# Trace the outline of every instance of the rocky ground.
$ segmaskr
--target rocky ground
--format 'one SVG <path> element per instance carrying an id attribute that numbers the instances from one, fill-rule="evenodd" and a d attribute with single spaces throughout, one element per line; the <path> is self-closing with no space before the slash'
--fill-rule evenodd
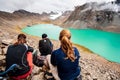
<path id="1" fill-rule="evenodd" d="M 81 71 L 81 75 L 83 80 L 120 80 L 120 64 L 115 63 L 108 61 L 101 57 L 95 54 L 91 54 L 93 53 L 88 51 L 87 50 L 80 46 L 74 45 L 75 46 L 78 48 L 81 56 L 80 61 Z M 5 55 L 7 48 L 10 43 L 14 43 L 18 34 L 22 32 L 19 30 L 23 28 L 24 27 L 11 28 L 13 27 L 9 28 L 1 26 L 0 26 L 0 69 L 4 69 L 5 65 L 5 60 L 4 62 L 5 56 L 3 55 Z M 33 72 L 32 74 L 32 78 L 29 80 L 44 80 L 43 75 L 45 73 L 41 72 L 41 68 L 39 67 L 34 66 Z M 26 34 L 27 36 L 28 44 L 36 49 L 38 49 L 38 42 L 40 38 L 35 36 L 33 36 Z M 60 44 L 59 41 L 52 40 L 52 41 L 54 45 L 54 49 L 58 48 Z M 4 44 L 6 45 L 3 45 Z"/>

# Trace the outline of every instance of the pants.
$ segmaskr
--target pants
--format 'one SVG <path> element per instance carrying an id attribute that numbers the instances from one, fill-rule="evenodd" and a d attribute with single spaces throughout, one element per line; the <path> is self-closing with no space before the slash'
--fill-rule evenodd
<path id="1" fill-rule="evenodd" d="M 59 75 L 58 77 L 57 67 L 52 65 L 50 61 L 51 57 L 51 55 L 47 55 L 46 58 L 46 59 L 48 63 L 49 68 L 50 66 L 50 70 L 53 76 L 56 80 L 60 80 Z"/>

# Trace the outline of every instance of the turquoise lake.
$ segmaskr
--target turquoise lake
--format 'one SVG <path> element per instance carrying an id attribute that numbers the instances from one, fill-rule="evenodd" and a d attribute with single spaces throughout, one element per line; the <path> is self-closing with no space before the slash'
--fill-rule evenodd
<path id="1" fill-rule="evenodd" d="M 110 61 L 111 61 L 115 62 L 120 63 L 120 33 L 107 32 L 98 30 L 88 29 L 70 29 L 72 28 L 69 29 L 72 35 L 72 42 L 83 46 L 89 49 L 95 53 L 101 56 Z M 22 30 L 24 32 L 28 34 L 32 34 L 31 35 L 42 37 L 41 36 L 43 33 L 47 33 L 49 38 L 52 39 L 58 40 L 59 34 L 59 32 L 64 28 L 61 28 L 61 27 L 50 24 L 41 24 L 37 25 L 33 25 L 32 27 L 27 27 Z"/>

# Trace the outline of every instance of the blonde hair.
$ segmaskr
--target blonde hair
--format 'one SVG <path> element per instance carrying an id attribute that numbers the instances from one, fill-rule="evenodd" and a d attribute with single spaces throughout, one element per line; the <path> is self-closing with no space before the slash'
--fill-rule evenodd
<path id="1" fill-rule="evenodd" d="M 74 62 L 75 58 L 76 60 L 74 52 L 71 41 L 70 42 L 71 34 L 69 30 L 62 30 L 60 33 L 59 39 L 61 43 L 61 47 L 63 51 L 67 56 L 66 59 L 68 58 L 73 62 Z"/>

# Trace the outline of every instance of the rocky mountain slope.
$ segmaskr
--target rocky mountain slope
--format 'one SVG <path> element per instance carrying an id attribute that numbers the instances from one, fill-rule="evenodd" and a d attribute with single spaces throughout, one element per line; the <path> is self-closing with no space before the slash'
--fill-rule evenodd
<path id="1" fill-rule="evenodd" d="M 103 3 L 99 3 L 94 2 L 90 3 L 87 3 L 81 6 L 76 6 L 75 9 L 71 14 L 67 20 L 66 20 L 62 26 L 67 27 L 69 27 L 81 29 L 90 28 L 103 30 L 107 31 L 120 32 L 120 11 L 119 13 L 120 8 L 119 4 L 114 3 L 116 2 Z"/>
<path id="2" fill-rule="evenodd" d="M 37 14 L 34 15 L 34 13 L 30 14 L 32 13 L 25 14 L 24 11 L 22 11 L 13 13 L 0 12 L 0 44 L 0 70 L 5 68 L 5 55 L 8 45 L 9 45 L 15 42 L 18 34 L 21 33 L 22 33 L 21 30 L 23 28 L 27 25 L 30 25 L 39 23 L 43 23 L 43 22 L 42 20 L 37 17 L 35 18 L 34 16 L 40 16 Z M 80 53 L 81 57 L 79 63 L 80 61 L 81 70 L 82 80 L 120 80 L 120 64 L 108 61 L 98 55 L 94 54 L 83 47 L 81 46 L 75 45 L 73 45 L 77 47 Z M 45 74 L 42 72 L 40 67 L 34 66 L 33 73 L 32 71 L 32 76 L 30 80 L 46 80 L 43 78 L 43 74 Z M 40 38 L 38 37 L 32 36 L 27 34 L 26 33 L 27 37 L 28 44 L 36 49 L 38 49 L 38 43 Z M 56 49 L 60 46 L 60 42 L 58 41 L 52 40 L 52 42 L 54 45 L 54 49 Z M 27 17 L 29 16 L 33 16 L 34 17 Z M 44 22 L 44 23 L 48 23 L 46 22 Z M 17 15 L 18 14 L 20 15 Z"/>
<path id="3" fill-rule="evenodd" d="M 67 11 L 60 13 L 60 15 L 54 19 L 51 20 L 52 23 L 56 25 L 60 25 L 60 27 L 63 23 L 64 22 L 66 21 L 72 12 L 73 11 Z"/>

